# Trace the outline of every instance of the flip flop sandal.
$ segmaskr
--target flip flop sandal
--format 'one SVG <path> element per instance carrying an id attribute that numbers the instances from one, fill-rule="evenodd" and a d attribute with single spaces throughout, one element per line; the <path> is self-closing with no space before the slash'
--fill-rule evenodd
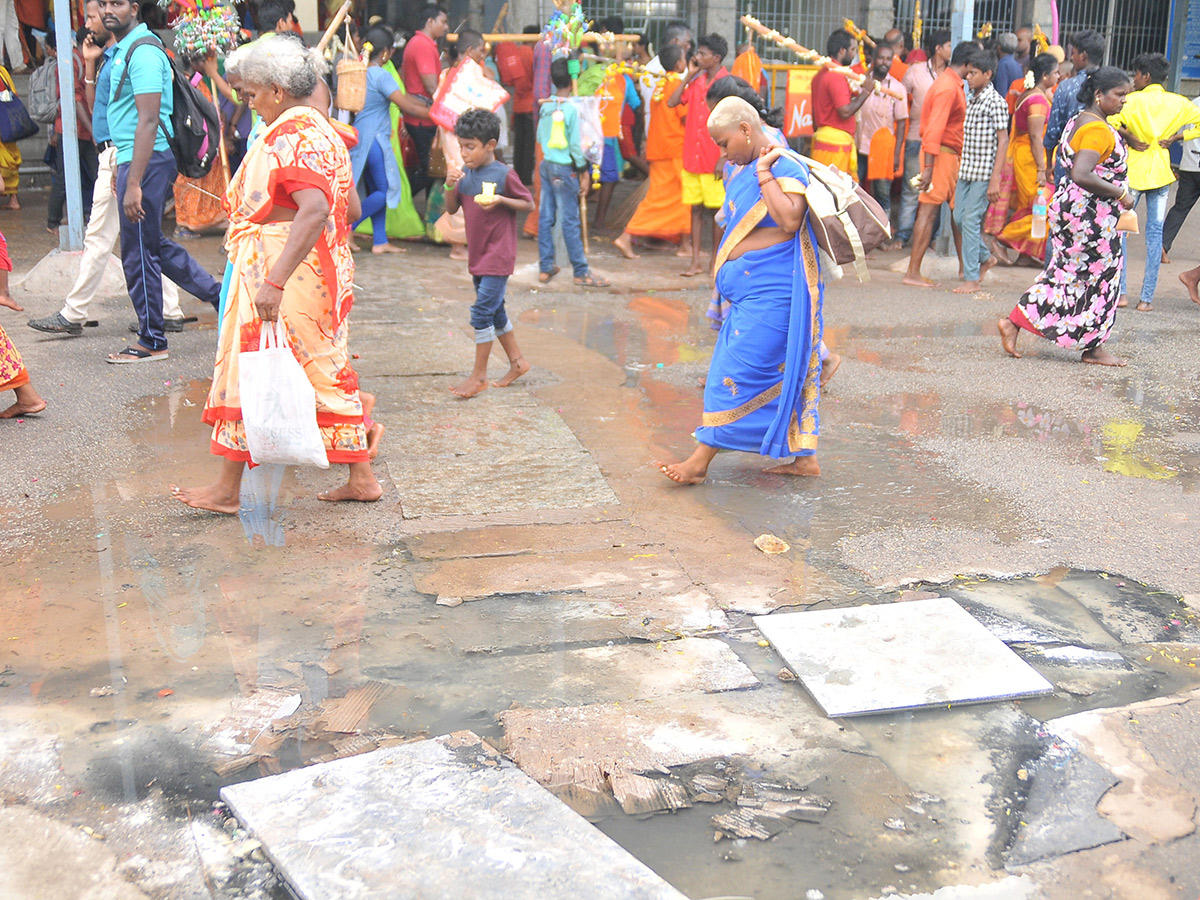
<path id="1" fill-rule="evenodd" d="M 550 272 L 539 272 L 538 278 L 538 282 L 542 284 L 550 283 L 548 282 L 562 270 L 557 266 Z"/>
<path id="2" fill-rule="evenodd" d="M 106 357 L 106 362 L 113 364 L 132 364 L 164 359 L 168 359 L 168 352 L 164 351 L 155 353 L 134 347 L 126 347 L 115 355 Z"/>
<path id="3" fill-rule="evenodd" d="M 597 278 L 591 274 L 582 279 L 575 279 L 574 284 L 585 287 L 600 288 L 611 286 L 611 282 L 603 278 Z"/>

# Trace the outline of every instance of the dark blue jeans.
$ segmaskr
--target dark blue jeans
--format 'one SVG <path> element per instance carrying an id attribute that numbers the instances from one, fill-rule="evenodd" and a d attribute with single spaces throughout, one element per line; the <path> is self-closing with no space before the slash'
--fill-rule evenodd
<path id="1" fill-rule="evenodd" d="M 508 319 L 504 303 L 508 276 L 472 276 L 476 292 L 476 300 L 470 311 L 471 324 L 475 332 L 475 343 L 489 343 L 497 337 L 512 331 L 513 327 Z"/>
<path id="2" fill-rule="evenodd" d="M 219 305 L 220 285 L 181 246 L 162 235 L 162 219 L 166 198 L 178 174 L 174 157 L 170 151 L 156 151 L 151 155 L 141 183 L 144 218 L 139 222 L 128 220 L 123 205 L 130 164 L 126 163 L 118 165 L 117 186 L 122 263 L 128 290 L 139 321 L 139 342 L 145 348 L 156 351 L 168 348 L 163 325 L 162 280 L 164 274 L 184 290 L 215 307 Z"/>
<path id="3" fill-rule="evenodd" d="M 543 160 L 540 167 L 541 193 L 539 204 L 539 226 L 538 239 L 540 272 L 553 273 L 555 266 L 555 249 L 553 228 L 556 221 L 560 221 L 564 240 L 575 278 L 588 277 L 589 269 L 583 246 L 579 204 L 579 185 L 578 176 L 570 166 Z"/>

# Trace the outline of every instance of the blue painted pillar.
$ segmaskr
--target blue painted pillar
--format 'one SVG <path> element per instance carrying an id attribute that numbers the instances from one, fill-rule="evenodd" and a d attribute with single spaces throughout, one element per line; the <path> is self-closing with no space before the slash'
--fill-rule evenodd
<path id="1" fill-rule="evenodd" d="M 73 35 L 70 20 L 71 3 L 60 0 L 54 4 L 54 26 L 58 59 L 58 77 L 60 104 L 63 123 L 62 146 L 64 162 L 67 211 L 67 227 L 60 230 L 60 250 L 81 251 L 83 247 L 83 215 L 77 117 L 75 102 Z"/>

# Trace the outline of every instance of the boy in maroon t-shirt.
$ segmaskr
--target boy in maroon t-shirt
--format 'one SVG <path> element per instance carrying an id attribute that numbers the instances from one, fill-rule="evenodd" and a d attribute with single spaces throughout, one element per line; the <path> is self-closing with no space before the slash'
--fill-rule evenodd
<path id="1" fill-rule="evenodd" d="M 682 202 L 692 207 L 691 248 L 692 265 L 681 275 L 688 277 L 700 274 L 704 271 L 700 264 L 700 253 L 705 214 L 712 220 L 712 243 L 714 258 L 720 239 L 720 230 L 715 221 L 715 214 L 724 202 L 724 190 L 722 178 L 723 155 L 708 132 L 707 121 L 710 110 L 706 101 L 706 92 L 713 82 L 728 75 L 722 63 L 728 51 L 727 41 L 719 35 L 711 34 L 698 40 L 697 50 L 688 62 L 688 76 L 681 81 L 668 101 L 668 107 L 687 106 L 683 153 Z"/>
<path id="2" fill-rule="evenodd" d="M 522 355 L 504 306 L 507 278 L 513 274 L 517 253 L 517 213 L 534 209 L 533 197 L 512 168 L 496 160 L 495 151 L 500 132 L 500 120 L 494 113 L 481 109 L 468 109 L 459 116 L 454 130 L 460 146 L 464 169 L 461 175 L 450 174 L 446 181 L 445 210 L 451 215 L 461 207 L 464 216 L 468 251 L 468 268 L 475 284 L 476 300 L 471 309 L 471 324 L 475 331 L 476 352 L 473 371 L 467 380 L 451 389 L 452 393 L 464 398 L 473 397 L 488 387 L 487 367 L 493 341 L 498 339 L 508 358 L 511 369 L 493 386 L 506 388 L 531 369 Z"/>

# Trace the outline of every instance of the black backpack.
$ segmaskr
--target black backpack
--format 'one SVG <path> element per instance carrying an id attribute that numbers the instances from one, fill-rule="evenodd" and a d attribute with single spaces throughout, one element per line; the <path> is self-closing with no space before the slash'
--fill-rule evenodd
<path id="1" fill-rule="evenodd" d="M 113 98 L 119 97 L 129 77 L 129 64 L 136 49 L 145 44 L 155 45 L 166 54 L 172 70 L 173 109 L 170 119 L 174 135 L 167 134 L 168 143 L 176 160 L 179 173 L 189 178 L 201 178 L 209 173 L 218 154 L 221 131 L 216 108 L 197 89 L 156 37 L 148 36 L 134 41 L 125 55 L 125 68 Z"/>

